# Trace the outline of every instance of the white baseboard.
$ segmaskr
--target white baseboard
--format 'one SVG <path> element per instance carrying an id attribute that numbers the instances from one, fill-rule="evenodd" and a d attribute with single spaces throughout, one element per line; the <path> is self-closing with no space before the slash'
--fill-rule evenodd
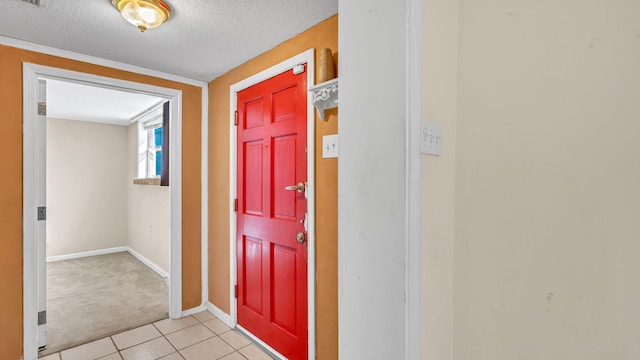
<path id="1" fill-rule="evenodd" d="M 283 360 L 287 360 L 287 358 L 278 352 L 273 348 L 241 326 L 239 324 L 235 329 L 250 339 L 256 346 L 261 347 L 263 351 L 265 351 L 277 359 Z"/>
<path id="2" fill-rule="evenodd" d="M 126 247 L 127 251 L 133 256 L 144 264 L 159 275 L 164 279 L 168 281 L 169 277 L 169 274 L 157 265 L 149 260 L 145 257 L 131 248 L 130 247 Z"/>
<path id="3" fill-rule="evenodd" d="M 214 305 L 210 302 L 206 302 L 206 309 L 215 316 L 228 326 L 237 330 L 238 330 L 246 336 L 259 347 L 269 353 L 277 359 L 286 360 L 286 358 L 270 346 L 260 339 L 255 336 L 245 329 L 233 322 L 230 315 L 226 313 Z"/>
<path id="4" fill-rule="evenodd" d="M 232 328 L 234 328 L 236 325 L 232 320 L 229 314 L 227 314 L 223 311 L 214 305 L 210 302 L 206 302 L 206 309 L 215 316 L 223 322 L 228 326 Z"/>
<path id="5" fill-rule="evenodd" d="M 185 310 L 182 312 L 182 316 L 184 317 L 199 313 L 207 310 L 206 306 L 205 305 L 201 305 L 197 307 L 191 309 Z"/>
<path id="6" fill-rule="evenodd" d="M 125 246 L 120 247 L 116 247 L 105 249 L 96 250 L 69 254 L 63 255 L 51 256 L 46 258 L 46 262 L 51 262 L 67 260 L 87 257 L 114 253 L 121 252 L 125 252 L 129 250 L 129 248 Z"/>
<path id="7" fill-rule="evenodd" d="M 46 257 L 46 262 L 52 262 L 75 259 L 93 256 L 103 255 L 121 252 L 128 252 L 137 259 L 159 275 L 167 281 L 169 277 L 168 273 L 136 251 L 127 246 L 123 246 L 121 247 L 117 247 L 83 252 L 61 255 Z M 205 310 L 205 306 L 203 304 L 201 312 Z"/>

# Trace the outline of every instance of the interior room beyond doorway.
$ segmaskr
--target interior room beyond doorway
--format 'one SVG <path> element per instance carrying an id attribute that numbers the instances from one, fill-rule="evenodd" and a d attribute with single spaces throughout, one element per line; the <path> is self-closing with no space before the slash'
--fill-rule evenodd
<path id="1" fill-rule="evenodd" d="M 169 187 L 165 187 L 134 184 L 133 178 L 139 178 L 139 167 L 146 168 L 148 164 L 140 164 L 141 157 L 149 149 L 140 149 L 141 138 L 147 139 L 149 134 L 157 133 L 157 121 L 154 129 L 146 129 L 135 121 L 138 117 L 149 123 L 150 111 L 167 101 L 158 97 L 54 80 L 47 80 L 46 160 L 47 164 L 46 186 L 47 192 L 47 289 L 48 333 L 47 349 L 40 354 L 53 352 L 167 317 L 169 306 L 168 278 L 170 261 L 170 198 Z M 109 325 L 97 326 L 91 319 L 104 323 L 104 313 L 110 313 Z M 67 306 L 59 302 L 66 297 L 82 302 L 68 309 L 75 302 L 63 300 Z"/>

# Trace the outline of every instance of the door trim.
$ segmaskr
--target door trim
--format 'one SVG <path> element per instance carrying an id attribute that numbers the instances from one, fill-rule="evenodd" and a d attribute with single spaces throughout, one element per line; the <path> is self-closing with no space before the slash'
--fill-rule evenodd
<path id="1" fill-rule="evenodd" d="M 66 81 L 151 95 L 161 97 L 171 101 L 172 122 L 170 157 L 170 177 L 172 182 L 170 187 L 171 209 L 171 238 L 169 314 L 172 319 L 182 317 L 182 92 L 178 90 L 100 76 L 28 63 L 23 63 L 23 303 L 24 329 L 23 352 L 25 360 L 36 359 L 38 350 L 37 341 L 37 262 L 35 230 L 37 225 L 36 216 L 36 154 L 37 140 L 34 136 L 35 132 L 35 124 L 33 120 L 36 116 L 36 91 L 39 78 Z"/>
<path id="2" fill-rule="evenodd" d="M 406 242 L 406 294 L 405 321 L 405 359 L 418 359 L 421 354 L 421 246 L 422 239 L 421 230 L 421 216 L 422 200 L 420 139 L 422 95 L 421 79 L 422 53 L 422 5 L 420 1 L 407 1 L 406 65 L 407 69 L 406 79 L 407 85 L 406 114 L 406 136 L 407 156 L 405 201 L 407 205 Z"/>
<path id="3" fill-rule="evenodd" d="M 237 93 L 251 86 L 291 69 L 297 65 L 306 63 L 307 83 L 307 89 L 314 85 L 315 77 L 314 49 L 312 48 L 230 86 L 230 111 L 229 115 L 230 133 L 230 179 L 229 205 L 230 223 L 230 318 L 232 327 L 237 326 L 237 305 L 234 293 L 237 280 L 236 243 L 236 214 L 234 210 L 234 201 L 237 197 L 237 132 L 234 123 L 237 106 Z M 315 117 L 314 108 L 308 95 L 307 100 L 307 162 L 308 240 L 308 262 L 307 266 L 308 306 L 308 359 L 315 359 L 316 353 L 315 335 L 316 331 L 315 310 L 315 278 L 316 274 L 315 241 L 315 126 Z"/>

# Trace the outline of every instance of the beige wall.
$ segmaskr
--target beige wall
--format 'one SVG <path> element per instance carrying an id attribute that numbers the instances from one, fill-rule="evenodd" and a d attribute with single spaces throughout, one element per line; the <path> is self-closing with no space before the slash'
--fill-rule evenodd
<path id="1" fill-rule="evenodd" d="M 636 334 L 640 333 L 640 287 L 636 278 L 640 270 L 640 225 L 640 168 L 637 164 L 640 153 L 640 109 L 637 98 L 640 87 L 640 3 L 636 1 L 521 1 L 485 0 L 460 2 L 457 48 L 453 25 L 441 24 L 433 13 L 424 15 L 425 31 L 441 29 L 443 33 L 425 35 L 425 116 L 443 124 L 443 157 L 425 159 L 424 280 L 424 337 L 434 336 L 432 320 L 448 323 L 433 313 L 447 306 L 437 302 L 442 298 L 428 270 L 439 271 L 447 278 L 446 266 L 433 265 L 441 254 L 446 263 L 453 263 L 454 360 L 488 359 L 496 360 L 637 359 L 640 349 Z M 458 78 L 450 72 L 459 52 Z M 446 10 L 441 21 L 456 20 L 455 15 Z M 454 258 L 448 255 L 451 239 L 454 243 Z M 447 148 L 449 140 L 455 142 L 454 152 Z M 448 52 L 441 60 L 437 50 Z M 439 287 L 447 293 L 446 280 Z M 423 349 L 425 359 L 431 350 Z M 456 184 L 452 195 L 449 184 Z M 456 97 L 456 107 L 449 104 Z M 450 168 L 454 156 L 455 168 Z"/>
<path id="2" fill-rule="evenodd" d="M 421 315 L 423 324 L 421 333 L 422 359 L 453 360 L 453 267 L 455 211 L 454 207 L 455 189 L 456 142 L 458 75 L 458 1 L 444 0 L 425 0 L 422 4 L 423 15 L 422 72 L 423 77 L 422 94 L 422 108 L 423 120 L 440 125 L 443 136 L 441 156 L 422 155 L 422 234 L 423 238 L 421 258 L 422 272 L 422 281 L 421 296 L 423 300 Z"/>
<path id="3" fill-rule="evenodd" d="M 134 185 L 132 180 L 137 174 L 137 124 L 127 127 L 71 120 L 47 119 L 47 185 L 48 215 L 47 230 L 48 256 L 56 256 L 82 252 L 127 246 L 141 255 L 164 271 L 169 273 L 170 255 L 170 200 L 169 187 L 142 185 Z"/>
<path id="4" fill-rule="evenodd" d="M 127 182 L 128 223 L 127 240 L 127 245 L 169 274 L 170 254 L 170 187 L 149 185 L 134 185 L 132 180 L 137 176 L 137 153 L 138 133 L 137 124 L 133 124 L 128 127 L 128 148 L 127 171 L 128 175 Z"/>
<path id="5" fill-rule="evenodd" d="M 55 256 L 122 246 L 126 246 L 127 220 L 127 210 L 126 163 L 127 155 L 126 128 L 119 126 L 58 119 L 47 119 L 47 126 L 47 256 Z"/>

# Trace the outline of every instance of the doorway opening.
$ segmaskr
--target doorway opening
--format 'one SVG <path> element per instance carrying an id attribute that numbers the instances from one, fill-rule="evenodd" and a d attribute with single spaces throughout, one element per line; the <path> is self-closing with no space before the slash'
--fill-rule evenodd
<path id="1" fill-rule="evenodd" d="M 42 81 L 58 81 L 126 92 L 132 94 L 151 96 L 170 103 L 170 123 L 169 176 L 171 183 L 169 190 L 170 204 L 169 227 L 169 293 L 169 317 L 174 318 L 182 317 L 181 250 L 181 103 L 181 92 L 177 90 L 153 86 L 149 85 L 25 63 L 23 67 L 23 102 L 24 106 L 23 135 L 24 168 L 23 173 L 24 259 L 24 358 L 29 359 L 36 359 L 39 345 L 39 339 L 46 338 L 46 306 L 42 309 L 46 293 L 45 287 L 46 251 L 46 204 L 41 203 L 46 197 L 46 170 L 44 152 L 46 140 L 43 130 L 45 116 L 39 109 L 38 102 L 42 100 Z M 112 253 L 123 249 L 110 248 Z"/>
<path id="2" fill-rule="evenodd" d="M 168 316 L 169 300 L 168 292 L 170 247 L 169 187 L 137 185 L 132 179 L 147 178 L 147 172 L 140 175 L 138 169 L 147 170 L 147 162 L 153 163 L 151 176 L 156 176 L 156 167 L 161 167 L 162 150 L 160 146 L 140 149 L 138 144 L 146 144 L 149 137 L 154 137 L 150 145 L 162 144 L 162 136 L 153 136 L 162 132 L 163 107 L 165 100 L 157 97 L 54 80 L 46 80 L 46 224 L 46 339 L 39 338 L 41 356 L 102 338 L 110 334 L 164 319 Z"/>

